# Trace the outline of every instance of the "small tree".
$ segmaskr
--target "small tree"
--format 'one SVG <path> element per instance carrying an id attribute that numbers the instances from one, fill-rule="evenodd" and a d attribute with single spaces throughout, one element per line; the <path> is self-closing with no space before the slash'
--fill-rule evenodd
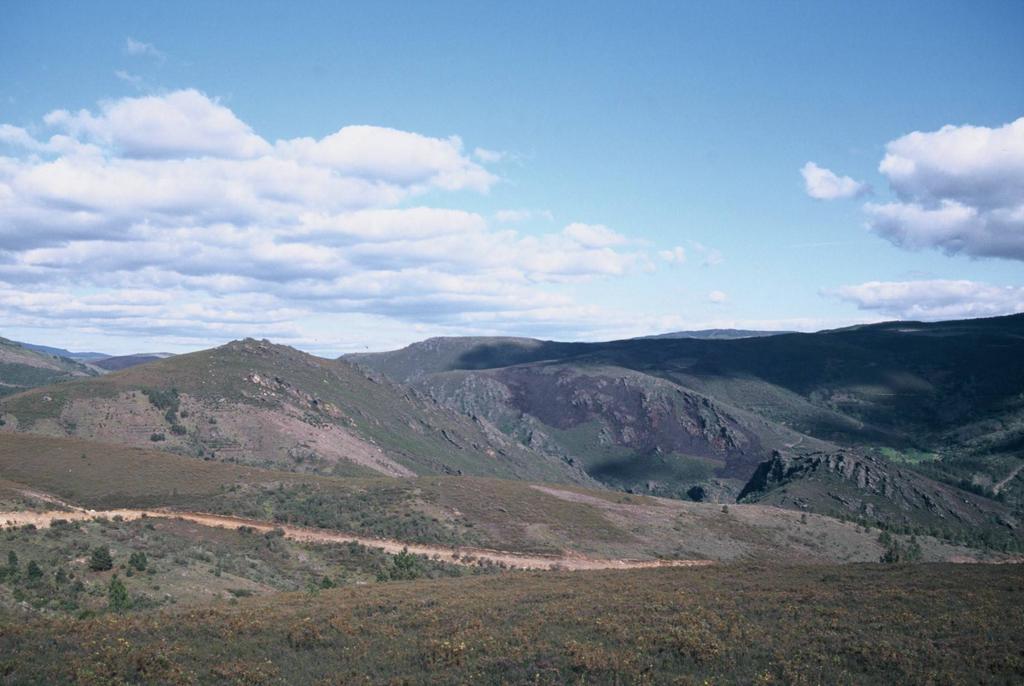
<path id="1" fill-rule="evenodd" d="M 381 569 L 377 575 L 378 581 L 401 580 L 410 580 L 418 578 L 423 575 L 423 569 L 417 556 L 409 553 L 406 547 L 400 553 L 393 555 L 388 567 Z"/>
<path id="2" fill-rule="evenodd" d="M 108 546 L 99 546 L 93 550 L 92 554 L 89 561 L 89 568 L 93 571 L 104 571 L 112 569 L 114 563 Z"/>
<path id="3" fill-rule="evenodd" d="M 0 581 L 9 578 L 13 580 L 17 579 L 19 570 L 18 565 L 18 556 L 13 550 L 8 552 L 8 558 L 7 565 L 0 569 Z"/>
<path id="4" fill-rule="evenodd" d="M 917 536 L 912 536 L 906 549 L 905 554 L 905 560 L 908 562 L 916 562 L 921 560 L 923 553 L 921 546 L 916 537 Z"/>
<path id="5" fill-rule="evenodd" d="M 108 589 L 108 599 L 109 609 L 115 612 L 122 612 L 130 607 L 130 599 L 125 585 L 115 574 L 111 579 Z"/>
<path id="6" fill-rule="evenodd" d="M 26 570 L 26 577 L 29 582 L 35 582 L 42 578 L 43 574 L 42 570 L 35 560 L 33 560 L 28 563 Z"/>

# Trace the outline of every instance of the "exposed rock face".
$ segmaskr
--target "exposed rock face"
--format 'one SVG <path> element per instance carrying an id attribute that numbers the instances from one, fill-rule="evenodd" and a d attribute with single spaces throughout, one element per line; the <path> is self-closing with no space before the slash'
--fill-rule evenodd
<path id="1" fill-rule="evenodd" d="M 890 472 L 894 468 L 882 461 L 870 457 L 843 452 L 827 453 L 814 453 L 797 457 L 784 455 L 778 451 L 773 451 L 771 458 L 760 465 L 740 494 L 741 499 L 752 493 L 763 492 L 789 481 L 810 476 L 819 472 L 830 473 L 855 484 L 859 490 L 889 498 L 896 492 Z M 926 502 L 932 499 L 925 493 L 919 493 Z M 896 470 L 902 477 L 902 471 Z"/>
<path id="2" fill-rule="evenodd" d="M 774 451 L 770 459 L 760 464 L 740 494 L 738 500 L 827 513 L 852 515 L 891 525 L 930 528 L 955 532 L 973 528 L 997 530 L 1016 533 L 1019 527 L 1010 510 L 1000 503 L 942 484 L 910 470 L 901 468 L 881 459 L 849 451 L 840 450 L 791 456 Z"/>
<path id="3" fill-rule="evenodd" d="M 706 397 L 656 377 L 615 367 L 577 368 L 572 366 L 537 364 L 474 372 L 460 371 L 435 374 L 419 381 L 415 386 L 436 401 L 481 422 L 486 422 L 534 451 L 583 467 L 590 476 L 615 488 L 658 495 L 688 498 L 687 489 L 700 482 L 708 492 L 707 499 L 733 502 L 737 491 L 774 445 L 765 446 L 760 424 Z M 775 446 L 784 442 L 775 438 Z"/>

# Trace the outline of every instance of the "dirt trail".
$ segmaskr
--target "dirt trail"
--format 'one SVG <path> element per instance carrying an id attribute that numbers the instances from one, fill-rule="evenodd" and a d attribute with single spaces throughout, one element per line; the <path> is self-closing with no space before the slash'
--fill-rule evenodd
<path id="1" fill-rule="evenodd" d="M 991 491 L 995 494 L 998 495 L 1005 486 L 1019 474 L 1024 467 L 1024 462 L 1012 470 L 1008 476 L 994 485 Z"/>
<path id="2" fill-rule="evenodd" d="M 411 553 L 431 557 L 450 563 L 471 566 L 483 560 L 516 569 L 545 570 L 559 569 L 566 570 L 632 569 L 664 567 L 687 567 L 714 564 L 709 560 L 636 560 L 592 558 L 579 555 L 549 556 L 520 554 L 511 552 L 469 547 L 451 547 L 402 542 L 396 540 L 358 536 L 317 529 L 211 514 L 156 509 L 152 510 L 120 509 L 97 511 L 75 508 L 70 511 L 33 512 L 29 511 L 0 512 L 0 527 L 32 525 L 41 528 L 49 527 L 54 520 L 83 520 L 120 517 L 126 520 L 133 520 L 145 517 L 180 519 L 211 527 L 234 529 L 245 527 L 264 533 L 276 529 L 281 530 L 286 538 L 304 542 L 322 544 L 345 544 L 354 542 L 393 554 L 406 550 Z M 73 506 L 57 501 L 68 508 Z"/>

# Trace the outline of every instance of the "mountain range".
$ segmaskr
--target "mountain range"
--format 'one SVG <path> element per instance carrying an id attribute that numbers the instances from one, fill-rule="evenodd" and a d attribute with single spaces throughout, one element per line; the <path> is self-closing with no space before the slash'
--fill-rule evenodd
<path id="1" fill-rule="evenodd" d="M 210 350 L 151 361 L 101 376 L 79 363 L 41 355 L 35 361 L 49 364 L 37 379 L 49 385 L 9 395 L 0 404 L 3 430 L 158 449 L 189 457 L 295 472 L 351 477 L 480 476 L 574 485 L 699 502 L 757 502 L 941 534 L 954 539 L 1016 540 L 1024 485 L 1021 473 L 1024 432 L 1024 316 L 936 323 L 896 322 L 808 334 L 651 338 L 595 343 L 565 343 L 522 338 L 434 338 L 391 352 L 348 355 L 333 361 L 265 341 L 238 341 Z M 794 468 L 804 460 L 814 468 Z"/>

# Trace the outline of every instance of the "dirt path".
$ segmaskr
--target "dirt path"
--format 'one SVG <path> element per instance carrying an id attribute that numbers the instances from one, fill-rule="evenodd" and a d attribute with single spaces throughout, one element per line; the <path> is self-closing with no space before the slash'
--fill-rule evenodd
<path id="1" fill-rule="evenodd" d="M 276 529 L 282 530 L 285 537 L 293 540 L 318 544 L 345 544 L 353 542 L 394 554 L 404 550 L 450 563 L 471 566 L 477 565 L 479 561 L 487 561 L 516 569 L 543 570 L 563 569 L 567 570 L 632 569 L 664 567 L 687 567 L 714 564 L 709 560 L 635 560 L 594 558 L 578 555 L 551 556 L 531 555 L 472 547 L 451 547 L 402 542 L 396 540 L 358 536 L 311 528 L 287 525 L 278 525 L 262 521 L 211 514 L 156 509 L 152 510 L 120 509 L 97 511 L 75 508 L 70 511 L 33 512 L 29 511 L 0 512 L 0 528 L 22 526 L 31 524 L 39 528 L 49 527 L 54 520 L 84 520 L 120 517 L 126 521 L 149 517 L 185 520 L 206 526 L 231 529 L 246 527 L 264 533 Z M 66 503 L 56 501 L 61 505 L 72 507 Z"/>
<path id="2" fill-rule="evenodd" d="M 1018 475 L 1024 468 L 1024 461 L 1022 463 L 1012 470 L 1008 476 L 994 485 L 991 491 L 995 494 L 998 495 L 1004 487 Z"/>

